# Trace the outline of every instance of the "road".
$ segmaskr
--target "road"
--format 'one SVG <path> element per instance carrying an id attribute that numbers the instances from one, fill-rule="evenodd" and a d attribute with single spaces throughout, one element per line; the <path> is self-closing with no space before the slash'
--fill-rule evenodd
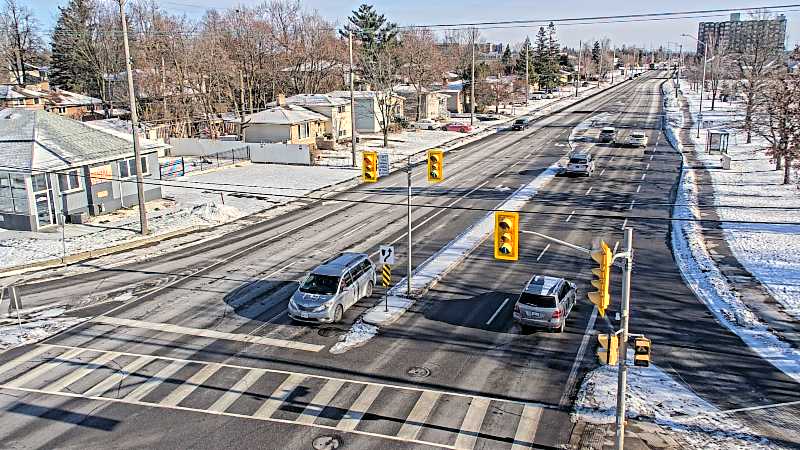
<path id="1" fill-rule="evenodd" d="M 165 257 L 26 286 L 23 296 L 57 296 L 93 305 L 73 312 L 90 320 L 40 343 L 0 354 L 0 407 L 3 423 L 0 439 L 13 448 L 309 448 L 335 438 L 343 448 L 557 448 L 569 442 L 573 429 L 568 415 L 582 374 L 595 365 L 593 330 L 606 331 L 611 323 L 598 317 L 582 294 L 588 291 L 591 261 L 582 254 L 524 235 L 520 262 L 509 263 L 494 261 L 488 241 L 472 253 L 399 320 L 363 346 L 335 355 L 328 350 L 365 310 L 380 300 L 379 293 L 348 310 L 342 324 L 314 326 L 292 323 L 286 315 L 286 304 L 299 279 L 321 261 L 344 250 L 375 254 L 380 244 L 394 243 L 398 250 L 395 280 L 406 275 L 406 174 L 396 173 L 371 186 L 363 185 L 295 212 Z M 679 175 L 680 159 L 659 133 L 660 80 L 652 74 L 624 84 L 542 120 L 524 132 L 505 131 L 446 154 L 445 182 L 428 187 L 422 166 L 413 170 L 412 265 L 419 265 L 502 202 L 569 152 L 568 137 L 577 123 L 604 112 L 617 128 L 647 128 L 650 144 L 645 150 L 592 145 L 598 163 L 595 175 L 587 179 L 556 177 L 523 210 L 521 226 L 587 247 L 600 237 L 613 246 L 622 238 L 622 224 L 634 226 L 637 254 L 634 276 L 632 332 L 645 332 L 654 339 L 654 361 L 712 403 L 728 408 L 797 400 L 797 385 L 755 355 L 715 321 L 684 284 L 670 254 L 667 237 L 670 193 Z M 514 296 L 534 272 L 575 279 L 581 295 L 564 334 L 522 331 L 511 320 Z M 758 430 L 789 445 L 798 438 L 766 426 Z M 783 408 L 788 421 L 797 417 L 795 409 Z M 113 300 L 119 292 L 131 292 L 132 298 Z M 95 304 L 98 295 L 112 300 Z"/>

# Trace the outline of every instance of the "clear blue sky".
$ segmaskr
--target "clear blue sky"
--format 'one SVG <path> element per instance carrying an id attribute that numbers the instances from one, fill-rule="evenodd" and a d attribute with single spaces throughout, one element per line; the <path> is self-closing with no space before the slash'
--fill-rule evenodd
<path id="1" fill-rule="evenodd" d="M 674 0 L 667 2 L 616 0 L 587 1 L 583 0 L 460 0 L 377 0 L 370 3 L 391 20 L 401 24 L 424 24 L 508 20 L 565 18 L 724 8 L 774 6 L 792 4 L 788 1 L 694 0 Z M 592 40 L 607 37 L 617 44 L 633 44 L 647 47 L 679 42 L 689 47 L 695 47 L 690 39 L 679 36 L 683 33 L 696 34 L 698 22 L 725 20 L 725 16 L 705 18 L 645 22 L 558 26 L 560 43 L 575 47 L 579 39 Z M 162 0 L 158 3 L 168 11 L 198 18 L 208 8 L 224 8 L 242 4 L 258 4 L 263 0 Z M 325 18 L 342 24 L 350 12 L 364 2 L 357 0 L 300 0 L 307 9 L 316 9 Z M 65 5 L 68 0 L 19 0 L 31 8 L 46 29 L 52 27 L 57 17 L 57 5 Z M 536 28 L 481 30 L 482 37 L 491 42 L 520 42 L 527 35 L 535 36 Z M 800 42 L 800 9 L 786 13 L 788 20 L 788 48 Z"/>

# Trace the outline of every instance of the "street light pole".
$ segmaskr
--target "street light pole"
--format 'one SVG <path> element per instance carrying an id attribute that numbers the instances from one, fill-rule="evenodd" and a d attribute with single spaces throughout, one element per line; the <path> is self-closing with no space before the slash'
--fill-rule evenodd
<path id="1" fill-rule="evenodd" d="M 120 11 L 123 34 L 123 39 L 130 106 L 134 154 L 134 165 L 136 178 L 140 224 L 140 233 L 144 235 L 148 234 L 148 229 L 144 195 L 143 183 L 142 164 L 140 151 L 139 124 L 136 103 L 130 53 L 127 30 L 127 23 L 124 4 L 126 0 L 119 0 Z M 124 198 L 124 189 L 120 196 Z"/>
<path id="2" fill-rule="evenodd" d="M 700 136 L 700 130 L 702 122 L 703 112 L 703 103 L 704 91 L 706 76 L 706 69 L 708 60 L 707 55 L 707 46 L 706 42 L 701 41 L 697 38 L 691 35 L 687 34 L 682 34 L 682 36 L 689 37 L 693 39 L 703 46 L 703 70 L 701 86 L 700 93 L 700 98 L 699 111 L 697 125 L 697 133 L 696 137 L 699 138 Z"/>
<path id="3" fill-rule="evenodd" d="M 411 157 L 409 154 L 407 162 L 407 188 L 408 192 L 407 199 L 407 242 L 408 246 L 407 269 L 407 297 L 411 299 L 412 291 L 412 234 L 412 202 L 411 198 L 412 194 L 412 188 L 411 184 L 412 178 L 412 172 Z"/>
<path id="4" fill-rule="evenodd" d="M 579 40 L 579 51 L 577 69 L 577 76 L 575 86 L 575 97 L 579 97 L 579 90 L 581 70 L 582 48 L 582 41 Z"/>
<path id="5" fill-rule="evenodd" d="M 525 53 L 525 83 L 526 107 L 528 106 L 528 102 L 530 97 L 529 92 L 530 87 L 529 80 L 529 46 L 526 46 Z M 525 42 L 530 42 L 527 38 Z"/>
<path id="6" fill-rule="evenodd" d="M 627 367 L 626 363 L 631 286 L 632 266 L 632 227 L 625 228 L 624 241 L 625 252 L 623 254 L 624 261 L 622 293 L 622 316 L 621 331 L 619 340 L 618 375 L 617 397 L 616 420 L 616 450 L 623 450 L 624 446 L 624 437 L 626 406 L 627 374 Z"/>
<path id="7" fill-rule="evenodd" d="M 351 143 L 352 163 L 352 167 L 357 167 L 356 158 L 356 121 L 355 112 L 354 89 L 353 53 L 353 43 L 352 30 L 348 32 L 349 50 L 349 78 L 351 117 Z"/>
<path id="8" fill-rule="evenodd" d="M 475 48 L 476 30 L 473 28 L 471 32 L 471 72 L 470 95 L 470 125 L 473 126 L 474 124 L 475 100 Z"/>

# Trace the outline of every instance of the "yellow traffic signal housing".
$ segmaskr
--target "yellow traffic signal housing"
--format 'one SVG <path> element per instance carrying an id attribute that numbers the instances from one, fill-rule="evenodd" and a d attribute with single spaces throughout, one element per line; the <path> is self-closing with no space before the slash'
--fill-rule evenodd
<path id="1" fill-rule="evenodd" d="M 635 337 L 634 344 L 634 366 L 645 367 L 649 367 L 650 364 L 651 340 L 643 336 Z"/>
<path id="2" fill-rule="evenodd" d="M 437 183 L 444 180 L 443 166 L 444 152 L 440 149 L 432 149 L 427 151 L 427 180 L 431 183 Z"/>
<path id="3" fill-rule="evenodd" d="M 601 364 L 608 365 L 618 365 L 619 346 L 618 348 L 619 339 L 617 335 L 601 334 L 598 337 L 600 347 L 598 348 L 597 353 L 598 358 Z"/>
<path id="4" fill-rule="evenodd" d="M 599 248 L 595 249 L 591 252 L 592 259 L 600 265 L 592 270 L 593 275 L 597 277 L 590 283 L 598 290 L 588 293 L 588 297 L 592 303 L 596 305 L 599 313 L 603 318 L 605 315 L 605 310 L 610 306 L 610 269 L 613 257 L 612 253 L 608 245 L 602 240 Z"/>
<path id="5" fill-rule="evenodd" d="M 365 151 L 362 155 L 362 171 L 363 181 L 371 183 L 377 182 L 379 177 L 378 172 L 378 156 L 377 152 L 371 151 Z"/>
<path id="6" fill-rule="evenodd" d="M 495 213 L 494 248 L 494 255 L 496 259 L 514 261 L 518 260 L 519 252 L 519 216 L 517 212 L 509 212 L 499 211 Z"/>

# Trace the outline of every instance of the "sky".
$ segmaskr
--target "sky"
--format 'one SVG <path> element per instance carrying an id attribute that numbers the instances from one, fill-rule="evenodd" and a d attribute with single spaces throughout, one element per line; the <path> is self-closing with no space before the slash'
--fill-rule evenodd
<path id="1" fill-rule="evenodd" d="M 673 0 L 666 2 L 619 0 L 588 1 L 584 0 L 552 0 L 548 1 L 526 0 L 373 0 L 370 4 L 392 21 L 401 25 L 476 22 L 511 20 L 539 20 L 662 12 L 702 10 L 724 8 L 761 7 L 789 5 L 787 1 L 758 0 L 754 1 L 730 0 Z M 680 43 L 686 48 L 695 48 L 691 38 L 680 36 L 684 33 L 696 35 L 698 22 L 727 20 L 727 13 L 711 17 L 659 21 L 578 25 L 557 24 L 558 36 L 562 45 L 577 47 L 579 40 L 590 41 L 608 38 L 617 46 L 624 44 L 647 48 L 668 47 L 676 49 Z M 171 13 L 184 14 L 191 18 L 199 18 L 208 8 L 223 9 L 240 5 L 256 5 L 264 0 L 160 0 L 158 4 Z M 345 23 L 347 16 L 364 0 L 301 0 L 301 5 L 310 10 L 316 10 L 327 19 L 340 24 Z M 527 28 L 485 29 L 479 31 L 484 41 L 517 44 L 527 36 L 535 36 L 538 27 Z M 45 29 L 52 29 L 58 14 L 57 5 L 65 5 L 69 0 L 18 0 L 30 7 Z M 788 20 L 787 48 L 792 48 L 800 42 L 800 6 L 785 12 Z"/>

